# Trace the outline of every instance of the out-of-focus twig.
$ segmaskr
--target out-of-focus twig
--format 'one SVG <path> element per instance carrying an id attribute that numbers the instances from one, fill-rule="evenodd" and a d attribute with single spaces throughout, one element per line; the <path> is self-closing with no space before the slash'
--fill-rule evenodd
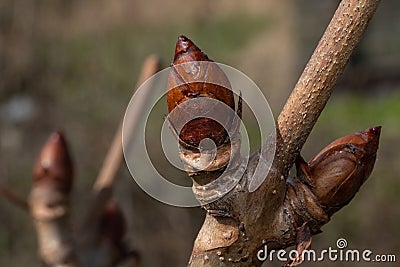
<path id="1" fill-rule="evenodd" d="M 27 211 L 29 210 L 29 206 L 26 200 L 22 197 L 18 195 L 12 190 L 5 185 L 1 183 L 0 184 L 0 195 L 3 195 L 9 202 L 22 209 L 25 211 Z"/>
<path id="2" fill-rule="evenodd" d="M 105 206 L 112 194 L 112 190 L 116 179 L 116 175 L 120 167 L 123 158 L 122 137 L 122 121 L 118 127 L 112 143 L 108 151 L 92 190 L 93 197 L 91 205 L 83 224 L 82 231 L 88 233 L 87 229 L 92 229 L 95 224 L 101 215 Z M 160 70 L 160 59 L 153 55 L 147 58 L 143 65 L 136 87 L 137 88 L 146 80 Z M 144 96 L 141 102 L 144 106 L 146 104 L 146 100 L 150 94 L 148 91 Z M 130 131 L 133 133 L 137 123 L 135 121 L 131 121 L 131 126 Z"/>
<path id="3" fill-rule="evenodd" d="M 123 155 L 122 148 L 122 122 L 121 122 L 115 135 L 112 144 L 109 149 L 98 176 L 94 185 L 93 190 L 98 192 L 107 187 L 111 187 L 115 180 L 116 174 L 121 164 Z M 159 59 L 155 56 L 151 56 L 146 59 L 143 65 L 142 70 L 137 83 L 136 88 L 137 88 L 146 80 L 157 72 L 160 68 L 160 63 Z M 146 99 L 149 94 L 147 94 L 141 103 L 144 104 L 146 103 Z M 136 123 L 132 122 L 132 127 L 134 124 Z M 133 131 L 133 129 L 130 130 Z"/>

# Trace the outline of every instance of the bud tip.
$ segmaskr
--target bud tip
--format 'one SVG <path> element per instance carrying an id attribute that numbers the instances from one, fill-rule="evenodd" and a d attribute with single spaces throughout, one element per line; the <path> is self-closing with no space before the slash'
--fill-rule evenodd
<path id="1" fill-rule="evenodd" d="M 200 60 L 208 60 L 208 57 L 193 43 L 190 39 L 183 35 L 182 35 L 178 37 L 178 39 L 176 45 L 174 58 L 174 62 L 182 55 L 191 51 L 200 53 L 195 55 L 198 55 L 191 60 L 197 61 Z"/>

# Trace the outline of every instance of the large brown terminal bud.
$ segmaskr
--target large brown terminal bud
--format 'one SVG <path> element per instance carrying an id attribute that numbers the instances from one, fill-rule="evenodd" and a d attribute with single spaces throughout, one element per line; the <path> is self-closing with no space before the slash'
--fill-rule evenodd
<path id="1" fill-rule="evenodd" d="M 48 185 L 68 194 L 71 190 L 73 179 L 73 170 L 72 163 L 68 149 L 67 144 L 63 135 L 60 131 L 56 131 L 48 139 L 46 143 L 43 147 L 38 160 L 34 168 L 33 173 L 34 178 L 33 182 L 33 186 Z"/>
<path id="2" fill-rule="evenodd" d="M 305 162 L 299 164 L 298 169 L 300 176 L 305 176 L 306 180 L 310 183 L 311 189 L 327 213 L 331 215 L 347 204 L 352 199 L 359 189 L 369 176 L 375 163 L 378 146 L 381 127 L 373 127 L 360 132 L 340 138 L 330 144 L 314 157 L 309 162 L 307 167 Z"/>
<path id="3" fill-rule="evenodd" d="M 180 104 L 190 99 L 201 97 L 209 97 L 220 101 L 226 104 L 233 110 L 235 109 L 234 96 L 228 79 L 223 71 L 214 63 L 190 40 L 184 36 L 180 36 L 177 41 L 172 69 L 168 81 L 168 88 L 170 89 L 167 94 L 168 111 L 170 112 Z M 228 134 L 225 128 L 218 122 L 210 118 L 196 118 L 185 124 L 179 133 L 179 137 L 181 144 L 187 148 L 197 148 L 202 140 L 206 138 L 212 139 L 215 143 L 217 147 L 229 141 Z M 172 124 L 176 124 L 178 120 L 186 119 L 180 116 L 191 116 L 190 111 L 185 113 L 180 111 L 179 115 L 171 118 Z M 221 113 L 221 117 L 225 117 L 228 125 L 233 118 L 232 114 L 227 113 L 225 116 Z M 202 106 L 200 105 L 192 109 L 200 109 L 209 110 L 213 108 L 207 105 Z M 198 64 L 199 61 L 204 63 Z"/>
<path id="4" fill-rule="evenodd" d="M 240 140 L 238 132 L 239 120 L 237 118 L 241 116 L 241 99 L 240 97 L 237 112 L 239 116 L 235 116 L 235 110 L 234 95 L 231 89 L 231 85 L 224 71 L 205 54 L 190 40 L 184 36 L 180 36 L 177 41 L 174 58 L 168 79 L 167 101 L 169 114 L 169 123 L 181 146 L 180 156 L 191 174 L 200 170 L 209 171 L 219 170 L 225 167 L 233 156 L 237 155 L 240 150 Z M 211 139 L 213 144 L 204 145 L 202 141 Z"/>

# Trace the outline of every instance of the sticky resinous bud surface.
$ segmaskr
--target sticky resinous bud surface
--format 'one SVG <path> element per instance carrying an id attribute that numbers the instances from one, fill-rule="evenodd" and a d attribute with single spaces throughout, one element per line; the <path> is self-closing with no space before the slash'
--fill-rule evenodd
<path id="1" fill-rule="evenodd" d="M 167 102 L 169 114 L 169 121 L 183 150 L 181 157 L 185 163 L 193 169 L 211 171 L 220 169 L 226 166 L 231 155 L 230 151 L 232 140 L 232 133 L 237 131 L 237 123 L 235 120 L 235 108 L 234 97 L 229 80 L 221 68 L 216 63 L 211 60 L 190 40 L 184 36 L 180 36 L 177 41 L 174 58 L 168 79 L 168 83 Z M 212 160 L 203 163 L 201 159 L 201 154 L 207 153 L 208 147 L 209 150 L 216 149 Z M 202 150 L 202 145 L 210 143 L 203 140 L 210 140 L 215 144 L 206 146 Z"/>

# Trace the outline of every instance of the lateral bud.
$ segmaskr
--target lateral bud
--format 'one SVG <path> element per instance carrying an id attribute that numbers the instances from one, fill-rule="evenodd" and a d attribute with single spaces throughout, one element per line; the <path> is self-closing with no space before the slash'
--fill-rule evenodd
<path id="1" fill-rule="evenodd" d="M 309 185 L 311 190 L 318 200 L 320 204 L 330 216 L 350 202 L 361 186 L 367 179 L 372 171 L 376 158 L 381 127 L 377 126 L 337 139 L 326 147 L 307 163 L 301 157 L 296 161 L 298 178 Z"/>

